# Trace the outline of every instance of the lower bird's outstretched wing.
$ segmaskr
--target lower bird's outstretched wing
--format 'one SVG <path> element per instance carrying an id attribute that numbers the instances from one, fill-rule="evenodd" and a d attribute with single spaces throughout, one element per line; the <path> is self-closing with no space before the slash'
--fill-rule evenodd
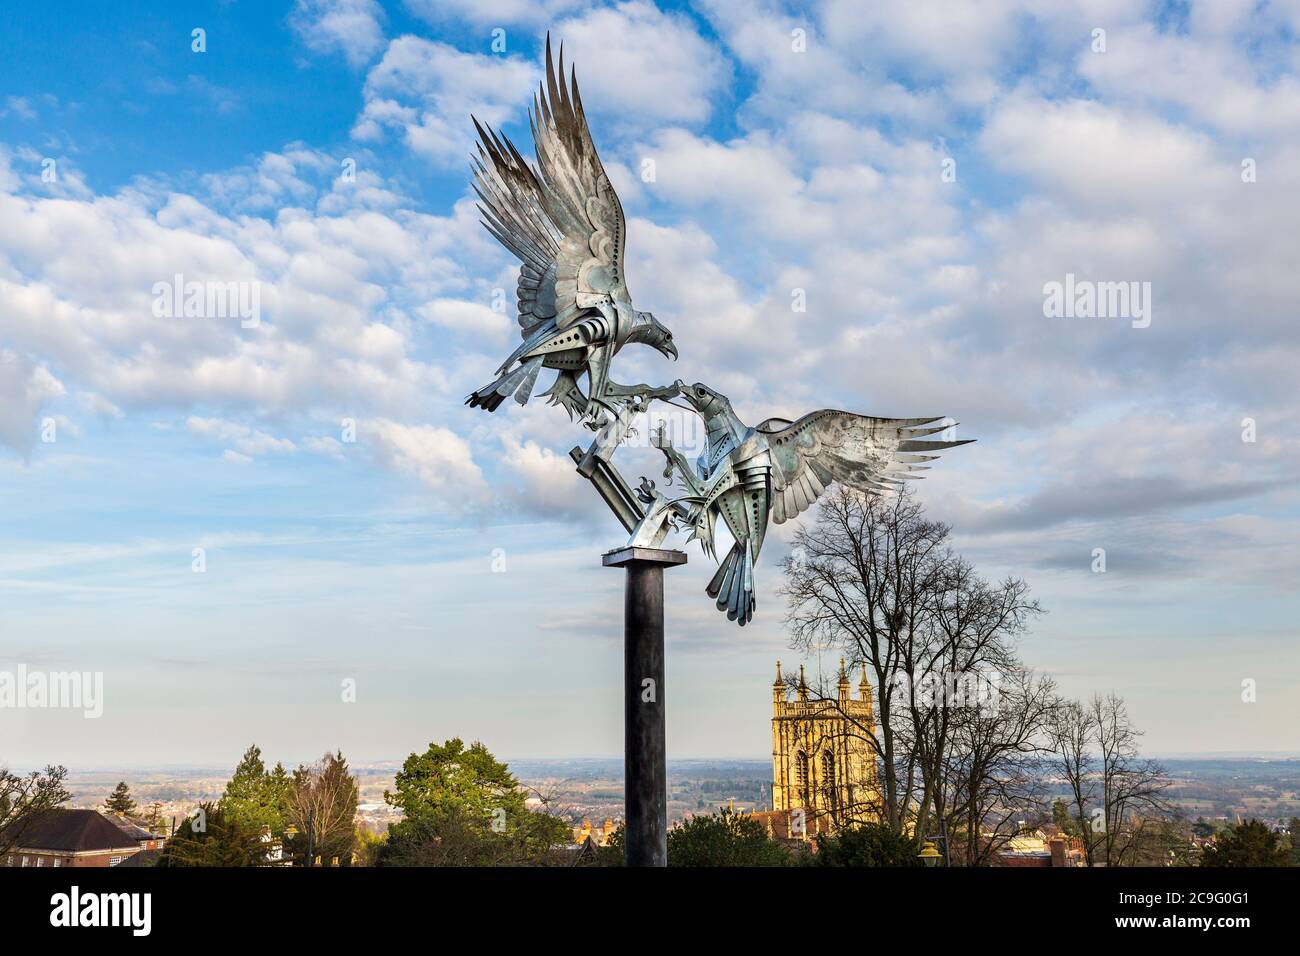
<path id="1" fill-rule="evenodd" d="M 952 426 L 931 424 L 940 418 L 880 418 L 833 410 L 820 410 L 791 423 L 777 418 L 762 423 L 757 430 L 768 437 L 773 463 L 773 521 L 779 524 L 809 508 L 833 481 L 869 493 L 885 491 L 900 484 L 899 478 L 920 477 L 910 473 L 926 468 L 922 463 L 938 457 L 930 453 L 964 444 L 974 440 L 952 441 L 922 440 L 924 436 L 941 432 Z"/>

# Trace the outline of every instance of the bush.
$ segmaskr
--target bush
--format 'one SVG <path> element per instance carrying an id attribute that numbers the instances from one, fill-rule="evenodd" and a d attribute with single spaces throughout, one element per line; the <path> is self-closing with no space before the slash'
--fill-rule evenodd
<path id="1" fill-rule="evenodd" d="M 887 824 L 870 823 L 840 830 L 837 834 L 819 837 L 817 852 L 810 861 L 815 865 L 854 867 L 898 867 L 923 865 L 918 858 L 920 847 L 915 841 L 895 832 Z"/>
<path id="2" fill-rule="evenodd" d="M 1290 866 L 1290 855 L 1287 849 L 1281 845 L 1278 834 L 1274 833 L 1264 824 L 1255 819 L 1239 824 L 1223 832 L 1217 839 L 1215 845 L 1204 849 L 1201 860 L 1201 867 L 1227 867 Z"/>
<path id="3" fill-rule="evenodd" d="M 753 818 L 724 808 L 719 813 L 697 816 L 668 832 L 667 841 L 669 866 L 734 866 L 749 867 L 790 865 L 793 861 L 790 852 L 768 836 L 765 826 Z"/>

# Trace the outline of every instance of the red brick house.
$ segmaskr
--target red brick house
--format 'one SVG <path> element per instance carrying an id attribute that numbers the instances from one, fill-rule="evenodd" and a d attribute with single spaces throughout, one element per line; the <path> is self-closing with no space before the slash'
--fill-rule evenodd
<path id="1" fill-rule="evenodd" d="M 160 848 L 165 839 L 122 818 L 106 815 L 91 809 L 52 809 L 21 823 L 21 831 L 13 847 L 4 852 L 0 865 L 11 867 L 100 867 L 115 866 L 141 850 Z"/>
<path id="2" fill-rule="evenodd" d="M 1038 829 L 1022 833 L 1013 838 L 996 857 L 996 865 L 1016 867 L 1079 867 L 1087 865 L 1082 839 L 1061 833 L 1055 826 L 1045 826 Z"/>

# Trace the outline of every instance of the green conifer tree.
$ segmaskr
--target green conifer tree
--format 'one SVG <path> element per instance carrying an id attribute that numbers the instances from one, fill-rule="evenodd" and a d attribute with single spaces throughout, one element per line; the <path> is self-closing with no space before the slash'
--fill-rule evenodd
<path id="1" fill-rule="evenodd" d="M 111 795 L 105 800 L 104 805 L 106 811 L 123 816 L 128 816 L 135 812 L 136 805 L 130 794 L 129 788 L 125 781 L 120 781 Z"/>

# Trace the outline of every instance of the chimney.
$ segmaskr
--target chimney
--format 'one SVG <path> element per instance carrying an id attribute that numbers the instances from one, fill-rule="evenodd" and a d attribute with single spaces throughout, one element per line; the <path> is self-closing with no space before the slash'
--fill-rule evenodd
<path id="1" fill-rule="evenodd" d="M 1067 865 L 1066 858 L 1066 841 L 1063 836 L 1058 835 L 1051 838 L 1049 842 L 1052 867 L 1064 867 Z"/>

